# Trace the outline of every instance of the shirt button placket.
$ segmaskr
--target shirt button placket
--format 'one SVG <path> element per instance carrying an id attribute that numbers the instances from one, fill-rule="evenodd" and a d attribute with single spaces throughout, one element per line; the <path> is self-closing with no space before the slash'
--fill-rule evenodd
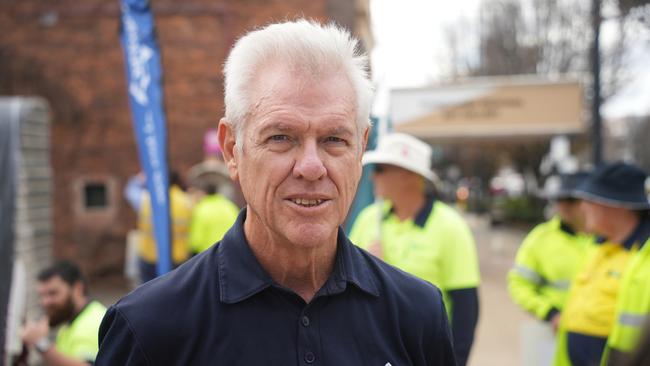
<path id="1" fill-rule="evenodd" d="M 306 316 L 302 316 L 301 321 L 301 322 L 304 327 L 308 327 L 310 325 L 310 321 L 308 316 L 304 315 Z"/>
<path id="2" fill-rule="evenodd" d="M 315 360 L 315 356 L 311 351 L 307 351 L 305 354 L 304 359 L 307 364 L 312 364 Z"/>

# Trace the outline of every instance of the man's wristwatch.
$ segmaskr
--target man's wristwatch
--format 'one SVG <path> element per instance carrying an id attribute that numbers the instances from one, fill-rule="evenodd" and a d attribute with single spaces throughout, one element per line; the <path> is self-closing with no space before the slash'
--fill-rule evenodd
<path id="1" fill-rule="evenodd" d="M 41 338 L 35 343 L 35 348 L 38 352 L 43 353 L 50 349 L 52 345 L 48 337 L 46 336 L 45 336 Z"/>

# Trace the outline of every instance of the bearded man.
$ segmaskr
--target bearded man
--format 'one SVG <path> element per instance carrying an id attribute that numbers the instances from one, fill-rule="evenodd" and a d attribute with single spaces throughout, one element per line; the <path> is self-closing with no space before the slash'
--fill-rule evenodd
<path id="1" fill-rule="evenodd" d="M 61 261 L 39 273 L 38 278 L 37 291 L 40 303 L 45 313 L 39 320 L 28 322 L 22 330 L 21 334 L 23 342 L 31 349 L 36 349 L 41 355 L 46 365 L 55 366 L 89 365 L 93 364 L 98 351 L 98 329 L 106 309 L 100 302 L 88 299 L 86 280 L 78 267 L 68 261 Z M 51 342 L 49 337 L 50 329 L 58 327 L 55 344 Z"/>

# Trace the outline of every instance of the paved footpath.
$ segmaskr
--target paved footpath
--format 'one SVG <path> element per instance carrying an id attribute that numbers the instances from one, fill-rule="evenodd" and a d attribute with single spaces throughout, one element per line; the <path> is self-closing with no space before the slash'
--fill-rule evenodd
<path id="1" fill-rule="evenodd" d="M 506 226 L 491 227 L 486 219 L 478 216 L 468 215 L 467 219 L 476 238 L 482 279 L 480 290 L 480 316 L 476 339 L 469 362 L 469 366 L 517 366 L 522 364 L 520 331 L 522 323 L 530 318 L 511 301 L 507 292 L 506 276 L 513 263 L 517 248 L 525 236 L 526 231 Z"/>

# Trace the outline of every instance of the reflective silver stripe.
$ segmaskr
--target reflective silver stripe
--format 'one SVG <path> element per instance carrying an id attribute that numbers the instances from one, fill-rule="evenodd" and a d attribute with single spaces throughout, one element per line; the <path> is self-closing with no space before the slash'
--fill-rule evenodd
<path id="1" fill-rule="evenodd" d="M 619 317 L 619 323 L 623 325 L 635 327 L 641 327 L 645 322 L 647 315 L 648 314 L 640 314 L 622 313 Z"/>
<path id="2" fill-rule="evenodd" d="M 540 285 L 544 283 L 545 282 L 542 276 L 540 275 L 536 272 L 524 266 L 520 265 L 516 265 L 513 269 L 517 274 L 526 279 L 538 285 Z"/>
<path id="3" fill-rule="evenodd" d="M 549 286 L 559 290 L 568 290 L 570 286 L 571 282 L 567 280 L 558 280 L 556 281 L 551 281 L 549 284 Z"/>

